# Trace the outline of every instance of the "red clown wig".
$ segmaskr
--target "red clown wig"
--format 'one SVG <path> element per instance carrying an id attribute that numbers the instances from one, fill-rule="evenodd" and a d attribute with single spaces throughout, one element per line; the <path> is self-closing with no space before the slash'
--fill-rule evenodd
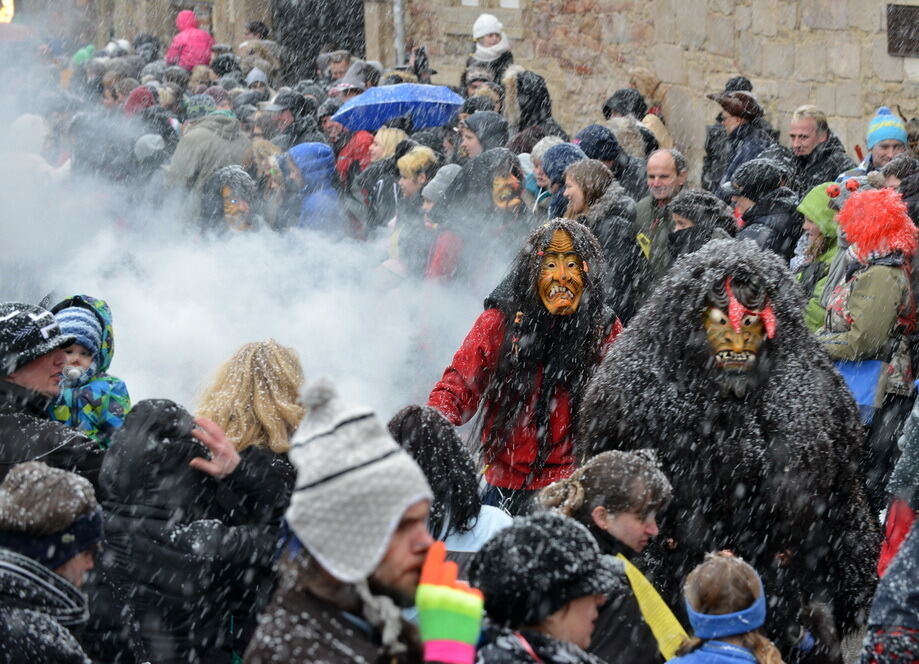
<path id="1" fill-rule="evenodd" d="M 855 245 L 857 256 L 861 262 L 866 262 L 870 255 L 884 255 L 899 251 L 908 258 L 915 252 L 917 245 L 917 230 L 907 213 L 907 209 L 899 193 L 890 189 L 872 189 L 855 192 L 849 197 L 839 214 L 838 221 L 849 243 Z"/>

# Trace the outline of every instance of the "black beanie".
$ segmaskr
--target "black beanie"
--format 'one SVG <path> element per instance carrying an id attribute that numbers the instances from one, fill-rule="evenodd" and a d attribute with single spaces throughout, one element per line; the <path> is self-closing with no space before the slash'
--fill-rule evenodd
<path id="1" fill-rule="evenodd" d="M 516 519 L 512 525 L 493 536 L 472 559 L 469 571 L 471 585 L 481 590 L 485 597 L 485 609 L 492 622 L 514 628 L 537 624 L 575 599 L 594 594 L 604 594 L 624 589 L 624 569 L 621 562 L 612 557 L 601 554 L 595 539 L 583 525 L 572 519 L 553 512 L 546 512 L 529 517 Z"/>
<path id="2" fill-rule="evenodd" d="M 743 196 L 755 202 L 765 195 L 779 188 L 784 176 L 784 170 L 776 161 L 766 158 L 757 158 L 743 164 L 735 172 L 730 182 L 724 183 L 721 187 L 721 192 L 726 196 Z"/>

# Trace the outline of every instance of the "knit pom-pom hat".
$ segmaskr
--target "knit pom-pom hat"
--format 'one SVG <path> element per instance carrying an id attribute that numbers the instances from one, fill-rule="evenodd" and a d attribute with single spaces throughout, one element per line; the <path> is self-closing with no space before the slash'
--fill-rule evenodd
<path id="1" fill-rule="evenodd" d="M 907 213 L 907 209 L 899 193 L 889 189 L 857 191 L 848 198 L 839 215 L 838 222 L 850 244 L 855 245 L 858 258 L 863 262 L 871 255 L 882 255 L 900 251 L 907 258 L 915 252 L 917 244 L 917 230 Z"/>

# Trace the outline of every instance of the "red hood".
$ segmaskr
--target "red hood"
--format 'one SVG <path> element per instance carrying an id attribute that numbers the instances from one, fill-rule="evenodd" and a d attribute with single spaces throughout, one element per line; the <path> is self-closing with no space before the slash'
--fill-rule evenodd
<path id="1" fill-rule="evenodd" d="M 198 28 L 199 24 L 197 18 L 192 10 L 183 10 L 178 13 L 175 21 L 177 29 L 181 31 L 193 28 Z"/>

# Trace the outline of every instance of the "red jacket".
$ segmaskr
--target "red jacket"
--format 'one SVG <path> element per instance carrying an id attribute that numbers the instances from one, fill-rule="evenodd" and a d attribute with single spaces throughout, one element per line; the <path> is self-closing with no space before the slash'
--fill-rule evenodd
<path id="1" fill-rule="evenodd" d="M 183 10 L 178 13 L 175 23 L 179 32 L 173 39 L 167 51 L 165 58 L 167 64 L 171 65 L 176 64 L 190 72 L 196 65 L 208 65 L 211 60 L 211 49 L 214 43 L 214 39 L 211 34 L 199 28 L 197 18 L 192 10 Z"/>
<path id="2" fill-rule="evenodd" d="M 371 158 L 369 150 L 374 140 L 374 135 L 362 129 L 353 134 L 337 156 L 336 170 L 342 184 L 349 185 L 349 179 L 352 175 L 352 165 L 357 161 L 359 172 L 363 172 L 370 163 Z"/>
<path id="3" fill-rule="evenodd" d="M 540 368 L 531 396 L 529 406 L 514 428 L 503 447 L 485 471 L 487 483 L 500 488 L 519 489 L 539 489 L 570 475 L 574 469 L 570 400 L 568 392 L 562 388 L 555 389 L 555 406 L 549 417 L 549 437 L 551 448 L 542 472 L 524 486 L 537 458 L 539 449 L 536 427 L 533 418 L 542 377 Z M 487 388 L 503 342 L 506 322 L 504 314 L 498 309 L 487 309 L 480 315 L 429 397 L 428 405 L 439 410 L 456 426 L 466 424 L 478 410 L 482 396 Z M 622 329 L 618 319 L 605 343 L 604 352 Z M 482 438 L 487 436 L 492 415 L 488 412 L 490 404 L 485 404 L 486 425 Z"/>
<path id="4" fill-rule="evenodd" d="M 902 499 L 894 498 L 888 510 L 885 526 L 885 535 L 882 545 L 877 570 L 879 576 L 883 577 L 907 536 L 916 518 L 916 513 Z"/>

